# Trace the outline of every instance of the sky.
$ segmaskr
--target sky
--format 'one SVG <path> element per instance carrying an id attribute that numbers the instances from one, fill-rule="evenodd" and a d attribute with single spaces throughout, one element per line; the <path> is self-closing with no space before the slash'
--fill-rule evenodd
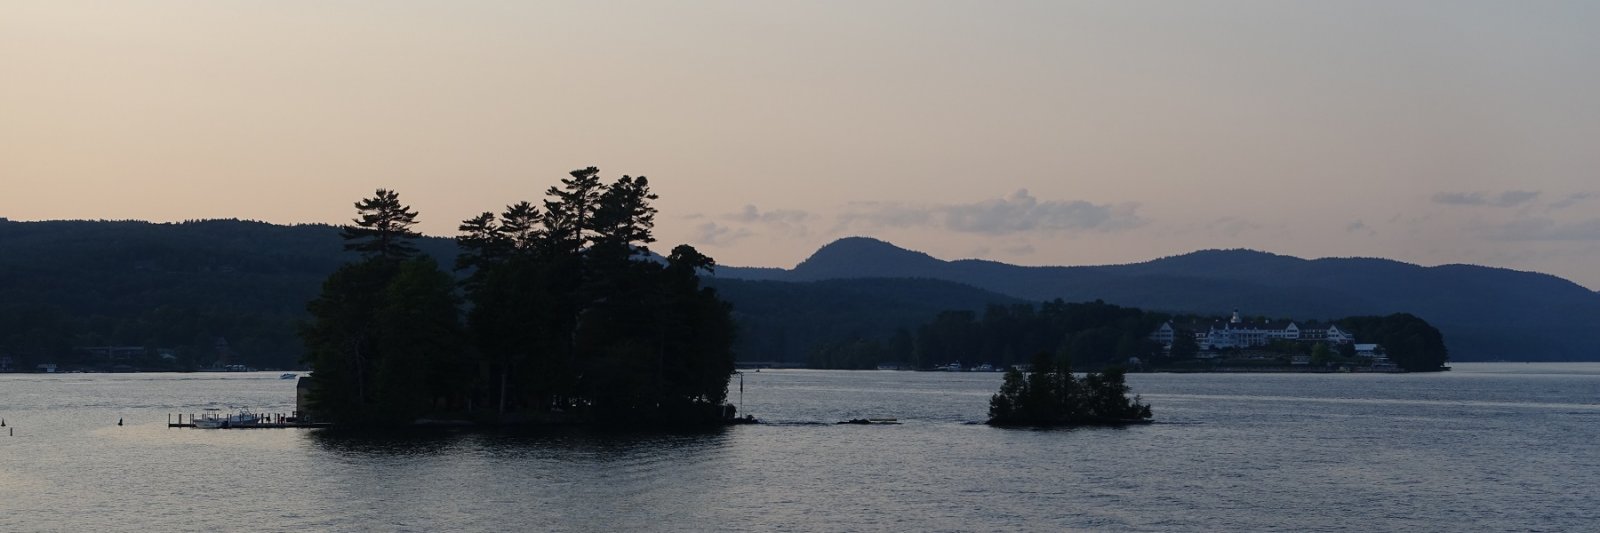
<path id="1" fill-rule="evenodd" d="M 51 0 L 0 2 L 0 216 L 14 220 L 242 218 L 279 223 L 344 223 L 354 216 L 353 203 L 378 188 L 393 188 L 420 214 L 422 232 L 450 237 L 461 220 L 541 195 L 571 169 L 597 165 L 605 178 L 645 175 L 658 195 L 657 248 L 688 242 L 727 265 L 789 267 L 840 236 L 872 236 L 945 259 L 980 258 L 1029 265 L 1081 265 L 1137 262 L 1209 248 L 1247 248 L 1302 257 L 1382 257 L 1425 265 L 1467 263 L 1551 273 L 1600 290 L 1600 30 L 1600 2 L 1440 1 L 868 1 L 422 2 L 397 0 L 292 2 Z"/>

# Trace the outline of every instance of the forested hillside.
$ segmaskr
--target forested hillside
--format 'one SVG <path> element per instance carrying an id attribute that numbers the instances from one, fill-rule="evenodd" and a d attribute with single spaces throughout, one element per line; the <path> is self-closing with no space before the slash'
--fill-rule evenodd
<path id="1" fill-rule="evenodd" d="M 259 367 L 285 368 L 297 365 L 303 347 L 295 329 L 326 276 L 347 259 L 336 227 L 321 225 L 284 226 L 237 220 L 212 220 L 169 224 L 123 221 L 0 222 L 0 356 L 9 356 L 20 369 L 41 361 L 70 365 L 97 363 L 77 347 L 136 346 L 151 348 L 148 361 L 135 358 L 115 362 L 132 367 L 170 366 L 192 368 L 222 361 Z M 424 238 L 418 245 L 447 268 L 454 260 L 456 244 L 450 239 Z M 157 360 L 158 349 L 169 349 L 176 360 Z"/>

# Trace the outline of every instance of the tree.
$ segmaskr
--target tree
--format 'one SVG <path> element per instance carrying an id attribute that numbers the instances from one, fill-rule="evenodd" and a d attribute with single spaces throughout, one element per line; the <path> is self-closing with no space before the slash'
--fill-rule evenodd
<path id="1" fill-rule="evenodd" d="M 659 197 L 650 191 L 647 178 L 643 176 L 636 178 L 624 176 L 603 190 L 599 200 L 599 206 L 595 214 L 595 247 L 604 253 L 617 254 L 625 258 L 637 254 L 649 254 L 648 244 L 655 242 L 653 234 L 654 216 L 658 211 L 649 203 Z"/>
<path id="2" fill-rule="evenodd" d="M 462 223 L 460 269 L 473 269 L 463 284 L 471 306 L 467 322 L 489 380 L 485 387 L 499 411 L 528 410 L 579 413 L 606 420 L 707 420 L 707 413 L 719 413 L 733 368 L 731 350 L 733 326 L 729 306 L 699 282 L 699 273 L 714 268 L 715 262 L 688 245 L 675 247 L 664 263 L 637 259 L 648 252 L 656 211 L 647 178 L 625 176 L 609 184 L 601 182 L 594 167 L 574 171 L 556 187 L 547 189 L 542 210 L 527 201 L 511 205 L 499 216 L 486 213 Z"/>
<path id="3" fill-rule="evenodd" d="M 546 192 L 544 224 L 546 236 L 566 253 L 578 254 L 589 241 L 594 229 L 594 216 L 606 187 L 598 178 L 599 171 L 595 166 L 569 172 L 570 177 L 561 180 L 562 187 L 552 186 Z"/>
<path id="4" fill-rule="evenodd" d="M 1195 336 L 1194 332 L 1184 329 L 1178 329 L 1174 331 L 1174 338 L 1171 346 L 1170 353 L 1171 358 L 1181 360 L 1194 358 L 1198 353 L 1200 348 Z"/>
<path id="5" fill-rule="evenodd" d="M 362 252 L 364 259 L 341 266 L 324 284 L 320 295 L 307 306 L 312 318 L 300 328 L 306 350 L 305 362 L 313 369 L 313 401 L 320 416 L 346 424 L 389 423 L 410 420 L 448 403 L 451 396 L 458 396 L 467 370 L 461 362 L 464 346 L 452 278 L 427 257 L 408 259 L 416 250 L 408 241 L 418 235 L 410 230 L 418 214 L 399 203 L 397 193 L 380 189 L 374 197 L 355 204 L 361 214 L 357 226 L 345 228 L 346 250 Z"/>
<path id="6" fill-rule="evenodd" d="M 416 223 L 417 212 L 400 203 L 397 192 L 379 188 L 373 196 L 355 203 L 359 216 L 354 219 L 355 225 L 343 226 L 341 234 L 346 241 L 344 250 L 361 252 L 365 257 L 376 257 L 388 260 L 401 260 L 415 256 L 417 250 L 411 240 L 421 235 L 410 228 Z"/>
<path id="7" fill-rule="evenodd" d="M 1311 352 L 1311 363 L 1320 365 L 1331 362 L 1333 358 L 1336 354 L 1330 349 L 1326 343 L 1319 342 L 1314 345 Z"/>

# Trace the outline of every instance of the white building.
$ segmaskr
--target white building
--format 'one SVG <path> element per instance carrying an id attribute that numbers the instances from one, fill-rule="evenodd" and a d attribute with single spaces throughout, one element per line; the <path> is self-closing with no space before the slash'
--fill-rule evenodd
<path id="1" fill-rule="evenodd" d="M 1150 339 L 1169 348 L 1178 333 L 1185 330 L 1194 333 L 1196 342 L 1202 351 L 1263 346 L 1278 340 L 1305 342 L 1323 342 L 1333 345 L 1354 343 L 1354 336 L 1335 325 L 1323 325 L 1308 322 L 1303 326 L 1299 323 L 1290 320 L 1258 322 L 1247 322 L 1235 310 L 1229 320 L 1207 323 L 1195 322 L 1183 327 L 1167 321 L 1150 334 Z"/>

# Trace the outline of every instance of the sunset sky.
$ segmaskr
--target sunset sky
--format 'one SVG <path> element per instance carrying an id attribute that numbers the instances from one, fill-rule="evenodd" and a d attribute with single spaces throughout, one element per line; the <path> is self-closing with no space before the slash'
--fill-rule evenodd
<path id="1" fill-rule="evenodd" d="M 1130 263 L 1207 248 L 1249 248 L 1303 257 L 1370 256 L 1424 264 L 1470 263 L 1552 273 L 1600 290 L 1600 2 L 863 1 L 423 2 L 385 0 L 296 2 L 0 2 L 0 216 L 16 220 L 245 218 L 280 223 L 348 221 L 354 201 L 383 186 L 421 212 L 423 232 L 450 237 L 461 219 L 539 195 L 570 169 L 597 165 L 605 178 L 646 174 L 660 195 L 660 244 L 692 243 L 725 264 L 788 267 L 839 236 L 869 235 L 948 259 L 975 257 L 1029 265 Z"/>

